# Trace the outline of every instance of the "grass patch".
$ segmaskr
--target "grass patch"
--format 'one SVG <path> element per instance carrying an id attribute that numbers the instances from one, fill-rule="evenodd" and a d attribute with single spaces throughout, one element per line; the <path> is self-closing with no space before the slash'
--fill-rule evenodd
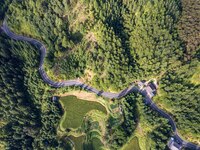
<path id="1" fill-rule="evenodd" d="M 98 138 L 93 138 L 91 142 L 86 144 L 84 144 L 84 150 L 99 150 L 104 149 L 102 147 L 104 146 L 100 139 Z"/>
<path id="2" fill-rule="evenodd" d="M 98 150 L 102 147 L 104 146 L 100 139 L 98 138 L 93 138 L 92 141 L 93 148 L 94 150 Z"/>
<path id="3" fill-rule="evenodd" d="M 104 146 L 100 139 L 98 138 L 93 138 L 91 142 L 89 143 L 85 143 L 85 137 L 84 135 L 82 136 L 76 137 L 72 136 L 68 137 L 73 141 L 75 150 L 100 150 L 102 146 L 103 147 Z"/>
<path id="4" fill-rule="evenodd" d="M 85 115 L 92 110 L 98 110 L 106 114 L 107 112 L 105 107 L 101 104 L 97 102 L 84 100 L 80 99 L 79 99 L 75 96 L 65 96 L 67 97 L 62 97 L 60 100 L 60 102 L 65 112 L 64 111 L 64 115 L 61 120 L 60 126 L 63 131 L 63 129 L 72 128 L 76 128 L 80 127 L 83 121 Z"/>
<path id="5" fill-rule="evenodd" d="M 123 150 L 141 150 L 139 145 L 138 138 L 137 137 L 133 137 L 122 149 Z"/>
<path id="6" fill-rule="evenodd" d="M 72 136 L 69 137 L 74 143 L 75 150 L 83 150 L 83 145 L 85 138 L 84 134 L 83 136 L 76 137 Z"/>

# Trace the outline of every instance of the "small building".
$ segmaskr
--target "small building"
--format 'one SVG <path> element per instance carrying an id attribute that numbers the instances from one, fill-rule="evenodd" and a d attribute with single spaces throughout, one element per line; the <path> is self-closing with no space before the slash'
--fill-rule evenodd
<path id="1" fill-rule="evenodd" d="M 156 95 L 157 87 L 159 86 L 154 82 L 149 82 L 146 88 L 146 90 L 150 98 L 151 98 Z"/>
<path id="2" fill-rule="evenodd" d="M 52 98 L 53 101 L 56 101 L 57 99 L 56 95 L 55 97 L 54 95 Z"/>
<path id="3" fill-rule="evenodd" d="M 152 98 L 155 94 L 155 90 L 154 90 L 149 86 L 147 86 L 146 89 L 146 91 L 149 97 Z"/>
<path id="4" fill-rule="evenodd" d="M 182 145 L 178 144 L 174 139 L 173 136 L 168 143 L 168 146 L 170 150 L 181 150 L 182 149 Z"/>
<path id="5" fill-rule="evenodd" d="M 145 81 L 139 81 L 137 82 L 139 89 L 140 89 L 144 88 L 145 84 Z"/>
<path id="6" fill-rule="evenodd" d="M 149 86 L 150 86 L 152 90 L 156 90 L 157 89 L 154 83 L 150 83 Z"/>

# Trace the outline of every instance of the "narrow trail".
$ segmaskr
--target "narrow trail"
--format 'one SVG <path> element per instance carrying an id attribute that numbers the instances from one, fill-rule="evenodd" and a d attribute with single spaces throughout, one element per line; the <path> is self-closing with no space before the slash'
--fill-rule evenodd
<path id="1" fill-rule="evenodd" d="M 57 82 L 50 79 L 47 75 L 45 71 L 43 65 L 44 65 L 44 61 L 46 54 L 46 50 L 47 52 L 45 45 L 39 41 L 38 40 L 13 33 L 9 28 L 5 19 L 1 28 L 7 36 L 14 40 L 25 41 L 30 43 L 40 50 L 40 55 L 39 72 L 41 76 L 44 81 L 45 82 L 51 86 L 56 88 L 68 86 L 78 86 L 86 90 L 94 93 L 100 96 L 111 99 L 119 99 L 123 97 L 132 92 L 138 92 L 142 94 L 145 98 L 144 100 L 146 105 L 147 105 L 152 109 L 158 112 L 163 117 L 168 119 L 174 133 L 174 138 L 185 147 L 194 150 L 200 150 L 199 146 L 184 140 L 179 136 L 176 125 L 174 121 L 171 116 L 162 110 L 157 107 L 155 103 L 153 103 L 152 99 L 149 97 L 147 89 L 141 90 L 136 86 L 134 84 L 118 93 L 114 93 L 97 90 L 97 89 L 90 86 L 78 80 L 68 80 L 60 82 Z"/>

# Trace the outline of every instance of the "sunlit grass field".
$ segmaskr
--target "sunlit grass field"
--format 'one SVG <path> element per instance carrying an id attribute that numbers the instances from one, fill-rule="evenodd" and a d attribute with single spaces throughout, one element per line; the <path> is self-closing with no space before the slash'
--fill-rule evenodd
<path id="1" fill-rule="evenodd" d="M 92 110 L 98 110 L 104 112 L 102 113 L 107 113 L 106 108 L 101 104 L 97 102 L 90 101 L 78 99 L 76 96 L 68 96 L 60 98 L 60 102 L 64 110 L 64 114 L 61 120 L 60 125 L 61 129 L 73 128 L 77 128 L 80 127 L 83 121 L 85 115 Z"/>

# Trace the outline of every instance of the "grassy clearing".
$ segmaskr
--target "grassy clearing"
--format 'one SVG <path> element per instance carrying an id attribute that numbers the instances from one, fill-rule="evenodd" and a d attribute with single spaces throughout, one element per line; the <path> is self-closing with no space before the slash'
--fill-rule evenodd
<path id="1" fill-rule="evenodd" d="M 99 103 L 91 101 L 87 101 L 85 100 L 79 99 L 75 96 L 66 96 L 61 98 L 60 101 L 65 113 L 61 120 L 60 125 L 61 129 L 64 130 L 68 128 L 76 128 L 80 127 L 83 121 L 85 115 L 92 110 L 97 110 L 102 112 L 106 114 L 107 112 L 105 107 Z"/>
<path id="2" fill-rule="evenodd" d="M 139 145 L 138 138 L 137 137 L 133 137 L 122 149 L 123 150 L 141 150 Z"/>

